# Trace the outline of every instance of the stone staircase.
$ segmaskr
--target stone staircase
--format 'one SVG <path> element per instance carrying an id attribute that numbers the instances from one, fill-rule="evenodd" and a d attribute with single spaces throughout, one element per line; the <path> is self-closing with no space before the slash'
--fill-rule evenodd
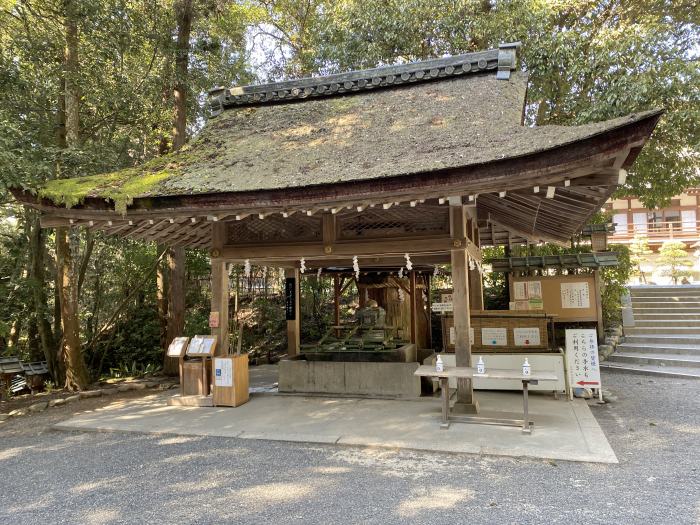
<path id="1" fill-rule="evenodd" d="M 625 339 L 608 359 L 599 366 L 604 369 L 661 376 L 700 379 L 700 286 L 682 285 L 684 286 L 646 286 L 630 287 L 630 291 L 635 323 L 635 327 L 625 327 Z"/>

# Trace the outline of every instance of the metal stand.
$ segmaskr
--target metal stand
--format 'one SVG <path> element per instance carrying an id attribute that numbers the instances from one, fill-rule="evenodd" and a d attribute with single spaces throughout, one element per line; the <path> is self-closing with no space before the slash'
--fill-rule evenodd
<path id="1" fill-rule="evenodd" d="M 523 388 L 523 419 L 492 418 L 479 416 L 458 416 L 450 415 L 449 396 L 449 379 L 446 377 L 440 377 L 442 404 L 442 421 L 440 427 L 442 429 L 448 429 L 451 421 L 465 423 L 511 426 L 521 427 L 523 433 L 531 434 L 534 429 L 534 422 L 529 420 L 528 394 L 528 387 L 530 383 L 534 384 L 538 384 L 538 380 L 522 380 Z"/>

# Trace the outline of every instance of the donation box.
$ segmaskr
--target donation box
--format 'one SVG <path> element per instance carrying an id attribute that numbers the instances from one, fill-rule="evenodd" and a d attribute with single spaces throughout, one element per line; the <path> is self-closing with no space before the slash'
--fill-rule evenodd
<path id="1" fill-rule="evenodd" d="M 213 402 L 214 406 L 224 406 L 237 407 L 247 402 L 249 398 L 248 363 L 248 354 L 239 354 L 213 358 Z"/>

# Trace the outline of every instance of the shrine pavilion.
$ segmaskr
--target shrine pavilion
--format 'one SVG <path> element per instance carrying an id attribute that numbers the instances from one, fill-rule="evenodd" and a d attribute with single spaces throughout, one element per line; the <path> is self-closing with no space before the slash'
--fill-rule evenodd
<path id="1" fill-rule="evenodd" d="M 228 320 L 227 262 L 285 267 L 293 298 L 288 318 L 288 350 L 290 357 L 300 352 L 299 268 L 351 275 L 367 271 L 398 270 L 409 256 L 414 268 L 406 271 L 412 323 L 415 327 L 420 296 L 415 287 L 426 286 L 433 265 L 449 264 L 452 272 L 456 364 L 470 366 L 470 308 L 483 309 L 480 272 L 482 247 L 531 242 L 567 243 L 625 180 L 626 173 L 650 136 L 662 112 L 655 109 L 587 125 L 530 127 L 523 124 L 528 77 L 517 66 L 518 43 L 485 51 L 399 65 L 275 83 L 213 90 L 210 94 L 211 119 L 193 141 L 180 150 L 133 168 L 102 175 L 51 181 L 37 190 L 14 190 L 17 200 L 41 211 L 44 227 L 71 226 L 174 246 L 210 250 L 213 281 L 213 311 Z M 471 381 L 459 380 L 457 400 L 468 408 L 473 403 Z M 228 322 L 212 330 L 218 336 L 220 353 L 228 349 Z M 418 342 L 419 330 L 411 330 L 412 343 Z"/>

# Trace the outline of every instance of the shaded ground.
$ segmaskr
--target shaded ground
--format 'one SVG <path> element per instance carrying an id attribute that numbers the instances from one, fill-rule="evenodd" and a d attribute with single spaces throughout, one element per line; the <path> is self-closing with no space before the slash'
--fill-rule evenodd
<path id="1" fill-rule="evenodd" d="M 0 523 L 347 523 L 474 523 L 697 523 L 700 515 L 700 414 L 698 398 L 700 382 L 603 373 L 604 383 L 617 399 L 608 405 L 591 407 L 621 461 L 620 465 L 588 464 L 229 439 L 139 435 L 115 433 L 75 433 L 51 431 L 48 426 L 70 416 L 75 410 L 99 407 L 110 399 L 93 399 L 0 424 L 0 471 L 4 474 L 0 512 Z M 144 395 L 136 391 L 119 397 Z"/>

